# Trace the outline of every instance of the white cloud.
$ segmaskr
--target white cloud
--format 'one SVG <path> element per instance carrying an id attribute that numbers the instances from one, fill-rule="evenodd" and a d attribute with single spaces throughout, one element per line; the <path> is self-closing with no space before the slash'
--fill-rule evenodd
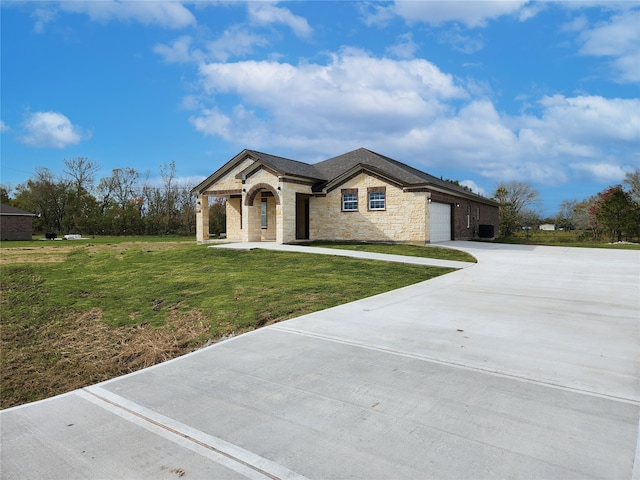
<path id="1" fill-rule="evenodd" d="M 182 36 L 173 41 L 170 45 L 158 44 L 153 48 L 154 52 L 162 57 L 167 63 L 198 63 L 212 60 L 225 62 L 234 57 L 242 57 L 253 53 L 255 47 L 262 47 L 268 45 L 268 40 L 264 37 L 249 31 L 240 24 L 229 28 L 218 38 L 207 43 L 204 49 L 194 48 L 192 36 Z"/>
<path id="2" fill-rule="evenodd" d="M 196 24 L 196 20 L 193 14 L 182 3 L 175 1 L 138 0 L 134 1 L 126 0 L 102 0 L 98 1 L 64 1 L 59 3 L 59 9 L 68 12 L 86 14 L 94 21 L 107 22 L 114 20 L 121 21 L 135 21 L 147 25 L 153 25 L 173 29 L 185 28 Z"/>
<path id="3" fill-rule="evenodd" d="M 36 147 L 46 147 L 63 148 L 80 142 L 85 137 L 90 136 L 82 132 L 80 128 L 72 124 L 70 120 L 63 114 L 56 112 L 35 112 L 29 114 L 22 125 L 23 133 L 19 138 L 21 142 L 29 146 Z"/>
<path id="4" fill-rule="evenodd" d="M 5 133 L 11 131 L 11 130 L 10 126 L 5 123 L 4 121 L 0 120 L 0 133 Z"/>
<path id="5" fill-rule="evenodd" d="M 357 4 L 363 23 L 367 26 L 375 26 L 384 27 L 393 20 L 396 16 L 393 6 L 380 5 L 370 2 L 361 2 Z"/>
<path id="6" fill-rule="evenodd" d="M 187 111 L 196 110 L 202 108 L 203 106 L 201 98 L 197 95 L 185 95 L 182 100 L 180 108 Z"/>
<path id="7" fill-rule="evenodd" d="M 310 36 L 313 31 L 305 18 L 293 14 L 289 9 L 276 6 L 270 3 L 257 3 L 253 2 L 248 4 L 248 10 L 251 23 L 258 25 L 269 25 L 277 23 L 283 24 L 291 28 L 295 35 L 302 38 L 306 38 Z"/>
<path id="8" fill-rule="evenodd" d="M 409 33 L 403 34 L 398 37 L 398 41 L 393 45 L 387 48 L 387 52 L 395 57 L 408 59 L 413 58 L 419 46 L 413 41 L 412 33 L 410 31 Z"/>
<path id="9" fill-rule="evenodd" d="M 592 178 L 600 182 L 620 182 L 624 179 L 628 169 L 623 168 L 619 165 L 598 162 L 590 163 L 584 162 L 582 163 L 573 163 L 569 165 L 571 169 L 581 174 L 583 173 Z"/>
<path id="10" fill-rule="evenodd" d="M 304 137 L 316 136 L 320 132 L 339 137 L 386 130 L 403 131 L 416 122 L 421 122 L 443 113 L 447 108 L 442 99 L 464 98 L 467 92 L 455 84 L 452 77 L 444 74 L 426 60 L 409 60 L 397 61 L 374 58 L 359 50 L 345 50 L 332 56 L 328 65 L 306 63 L 298 66 L 282 63 L 263 61 L 251 61 L 232 63 L 210 63 L 200 67 L 203 88 L 208 95 L 230 94 L 241 98 L 244 105 L 249 105 L 265 123 L 264 130 L 287 132 L 291 130 Z M 216 112 L 213 123 L 219 126 L 219 118 Z M 247 121 L 246 111 L 242 111 L 244 125 Z M 211 116 L 209 112 L 201 118 L 203 122 Z M 232 123 L 236 124 L 240 119 L 235 118 Z"/>
<path id="11" fill-rule="evenodd" d="M 199 117 L 191 117 L 190 121 L 197 131 L 199 131 L 206 135 L 212 135 L 220 137 L 227 140 L 232 140 L 232 134 L 236 134 L 231 131 L 232 125 L 232 121 L 229 117 L 222 113 L 217 109 L 203 109 Z"/>
<path id="12" fill-rule="evenodd" d="M 484 41 L 480 38 L 474 38 L 471 36 L 462 34 L 459 28 L 455 27 L 453 28 L 442 32 L 439 37 L 439 41 L 442 43 L 448 44 L 455 50 L 467 54 L 472 54 L 484 48 Z"/>
<path id="13" fill-rule="evenodd" d="M 528 0 L 517 0 L 506 1 L 502 0 L 492 1 L 463 0 L 457 1 L 428 1 L 396 0 L 394 9 L 396 13 L 410 23 L 419 22 L 425 22 L 431 25 L 436 26 L 449 22 L 459 22 L 471 27 L 484 27 L 489 20 L 505 15 L 514 15 L 520 13 L 521 19 L 526 19 L 537 13 L 531 9 L 521 12 Z"/>
<path id="14" fill-rule="evenodd" d="M 640 10 L 636 9 L 622 12 L 611 17 L 609 22 L 599 24 L 590 29 L 583 30 L 579 37 L 581 47 L 579 53 L 585 55 L 611 58 L 610 64 L 615 74 L 615 78 L 618 82 L 625 83 L 640 82 Z"/>
<path id="15" fill-rule="evenodd" d="M 226 62 L 229 58 L 247 55 L 253 53 L 255 47 L 267 46 L 268 42 L 267 39 L 250 31 L 242 26 L 232 26 L 224 32 L 222 36 L 215 40 L 207 44 L 210 59 Z"/>
<path id="16" fill-rule="evenodd" d="M 471 81 L 465 87 L 424 59 L 400 60 L 375 57 L 359 49 L 344 49 L 330 56 L 327 63 L 301 63 L 296 65 L 271 61 L 214 62 L 200 65 L 201 93 L 190 104 L 196 109 L 190 120 L 196 129 L 206 135 L 217 136 L 240 147 L 263 149 L 310 161 L 364 146 L 429 170 L 447 168 L 478 172 L 480 177 L 491 181 L 520 180 L 549 185 L 563 184 L 569 177 L 595 170 L 596 163 L 622 167 L 640 162 L 640 100 L 583 95 L 571 97 L 556 95 L 538 98 L 527 114 L 511 116 L 497 110 L 482 88 Z"/>
<path id="17" fill-rule="evenodd" d="M 588 96 L 566 97 L 558 94 L 551 97 L 543 97 L 539 103 L 544 109 L 541 119 L 527 119 L 524 123 L 539 131 L 544 131 L 545 137 L 551 141 L 557 141 L 561 139 L 578 145 L 601 144 L 615 145 L 620 144 L 637 145 L 640 140 L 640 99 L 609 99 L 599 96 Z"/>
<path id="18" fill-rule="evenodd" d="M 202 56 L 202 53 L 198 51 L 191 51 L 192 38 L 189 36 L 182 36 L 175 40 L 171 45 L 157 44 L 153 49 L 154 52 L 162 57 L 167 63 L 187 63 L 200 60 Z"/>
<path id="19" fill-rule="evenodd" d="M 55 10 L 51 8 L 44 8 L 40 7 L 35 9 L 32 15 L 36 20 L 34 27 L 34 32 L 39 33 L 43 33 L 45 25 L 55 20 L 57 14 Z"/>
<path id="20" fill-rule="evenodd" d="M 487 196 L 487 194 L 486 190 L 477 185 L 473 180 L 464 180 L 459 182 L 461 186 L 470 188 L 472 192 L 483 196 Z"/>

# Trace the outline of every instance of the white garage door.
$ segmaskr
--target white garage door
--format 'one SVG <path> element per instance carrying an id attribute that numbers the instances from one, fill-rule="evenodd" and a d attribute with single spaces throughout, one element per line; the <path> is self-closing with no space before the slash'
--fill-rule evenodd
<path id="1" fill-rule="evenodd" d="M 448 241 L 452 239 L 451 234 L 451 205 L 437 202 L 432 202 L 430 205 L 430 243 Z"/>

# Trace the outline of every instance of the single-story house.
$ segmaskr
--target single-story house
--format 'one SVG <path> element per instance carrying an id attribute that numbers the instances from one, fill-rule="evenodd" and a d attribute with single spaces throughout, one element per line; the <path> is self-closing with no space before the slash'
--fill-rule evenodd
<path id="1" fill-rule="evenodd" d="M 11 240 L 32 240 L 32 225 L 33 217 L 37 215 L 6 204 L 0 204 L 0 238 L 2 241 Z"/>
<path id="2" fill-rule="evenodd" d="M 197 196 L 196 233 L 198 242 L 206 242 L 209 238 L 208 198 L 213 197 L 226 198 L 226 239 L 246 242 L 273 241 L 280 243 L 293 243 L 303 241 L 363 241 L 423 244 L 458 239 L 497 236 L 498 216 L 498 203 L 454 184 L 372 151 L 361 148 L 318 163 L 310 164 L 250 150 L 243 150 L 191 191 Z"/>

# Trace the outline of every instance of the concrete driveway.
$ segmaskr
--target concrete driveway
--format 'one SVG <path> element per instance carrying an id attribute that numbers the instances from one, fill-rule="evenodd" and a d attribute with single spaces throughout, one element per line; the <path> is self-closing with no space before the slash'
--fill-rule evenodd
<path id="1" fill-rule="evenodd" d="M 640 479 L 638 436 L 640 409 L 640 251 L 513 246 L 468 242 L 447 243 L 476 255 L 478 264 L 426 282 L 270 326 L 149 369 L 48 400 L 0 412 L 2 475 L 3 479 L 56 478 L 306 478 L 421 479 L 583 478 Z"/>

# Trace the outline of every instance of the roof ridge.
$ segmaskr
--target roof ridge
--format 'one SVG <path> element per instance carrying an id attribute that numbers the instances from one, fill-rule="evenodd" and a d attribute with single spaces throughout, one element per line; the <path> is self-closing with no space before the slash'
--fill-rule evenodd
<path id="1" fill-rule="evenodd" d="M 292 159 L 287 157 L 283 157 L 278 155 L 271 154 L 264 152 L 262 152 L 255 150 L 248 149 L 245 151 L 257 154 L 260 156 L 264 156 L 278 158 L 280 159 L 298 163 L 309 166 L 313 166 L 313 164 L 312 164 L 298 160 Z"/>
<path id="2" fill-rule="evenodd" d="M 247 148 L 246 153 L 256 156 L 256 160 L 266 164 L 286 175 L 292 175 L 317 180 L 326 180 L 325 176 L 312 164 L 288 158 L 248 149 Z"/>
<path id="3" fill-rule="evenodd" d="M 385 160 L 393 163 L 404 169 L 409 171 L 413 174 L 419 174 L 416 176 L 427 176 L 432 178 L 438 180 L 438 178 L 426 172 L 411 166 L 398 160 L 392 158 L 374 151 L 368 149 L 364 149 L 377 156 Z"/>

